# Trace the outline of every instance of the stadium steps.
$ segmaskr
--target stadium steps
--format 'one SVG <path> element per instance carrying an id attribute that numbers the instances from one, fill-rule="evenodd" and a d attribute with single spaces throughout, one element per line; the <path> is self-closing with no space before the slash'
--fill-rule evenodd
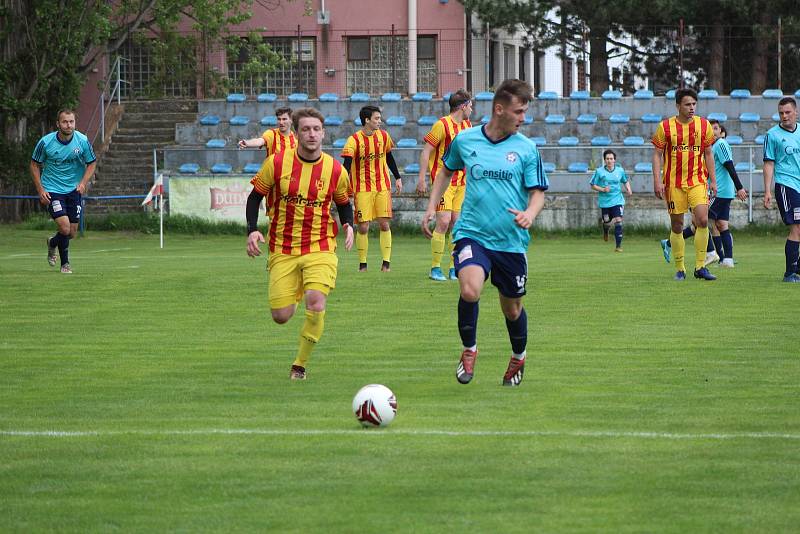
<path id="1" fill-rule="evenodd" d="M 197 101 L 170 100 L 168 101 L 138 101 L 124 103 L 124 112 L 105 154 L 100 158 L 90 194 L 96 196 L 142 195 L 148 191 L 153 182 L 153 148 L 160 148 L 175 144 L 175 127 L 177 123 L 194 122 L 197 117 Z M 139 199 L 125 199 L 92 203 L 89 209 L 92 213 L 120 212 L 137 211 L 141 209 Z M 158 154 L 158 166 L 163 167 L 163 155 Z"/>

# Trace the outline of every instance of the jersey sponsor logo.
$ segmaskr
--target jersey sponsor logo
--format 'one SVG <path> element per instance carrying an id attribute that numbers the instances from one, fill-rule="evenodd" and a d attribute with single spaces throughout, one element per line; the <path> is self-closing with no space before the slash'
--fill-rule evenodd
<path id="1" fill-rule="evenodd" d="M 481 164 L 474 164 L 470 169 L 470 177 L 476 180 L 480 180 L 484 179 L 508 181 L 512 180 L 514 175 L 511 171 L 506 170 L 488 169 L 484 168 Z"/>
<path id="2" fill-rule="evenodd" d="M 289 195 L 290 194 L 285 194 L 280 197 L 282 201 L 288 204 L 292 204 L 300 206 L 320 207 L 323 206 L 324 202 L 323 200 L 311 200 L 301 194 Z"/>
<path id="3" fill-rule="evenodd" d="M 358 157 L 362 161 L 372 161 L 384 157 L 384 153 L 382 152 L 380 153 L 372 153 Z"/>
<path id="4" fill-rule="evenodd" d="M 52 202 L 52 211 L 54 212 L 58 212 L 63 210 L 62 205 L 60 201 L 59 200 L 55 200 L 53 201 Z"/>
<path id="5" fill-rule="evenodd" d="M 695 145 L 680 144 L 678 145 L 673 145 L 671 149 L 673 153 L 674 152 L 700 152 L 702 147 Z"/>

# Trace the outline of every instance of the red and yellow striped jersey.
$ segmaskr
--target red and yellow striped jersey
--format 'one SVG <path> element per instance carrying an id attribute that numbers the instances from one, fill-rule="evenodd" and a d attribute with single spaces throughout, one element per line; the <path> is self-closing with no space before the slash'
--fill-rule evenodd
<path id="1" fill-rule="evenodd" d="M 362 129 L 348 138 L 341 153 L 341 157 L 352 157 L 352 163 L 350 171 L 352 185 L 355 192 L 362 192 L 391 190 L 388 167 L 386 161 L 386 156 L 392 149 L 394 145 L 389 133 L 383 130 L 374 131 L 371 135 L 366 135 Z"/>
<path id="2" fill-rule="evenodd" d="M 662 171 L 662 180 L 666 187 L 687 188 L 706 183 L 708 173 L 704 157 L 705 148 L 712 146 L 715 140 L 711 126 L 705 118 L 694 116 L 690 122 L 685 124 L 678 121 L 676 115 L 661 122 L 651 139 L 652 144 L 663 152 L 664 160 L 664 167 Z"/>
<path id="3" fill-rule="evenodd" d="M 264 147 L 267 152 L 266 156 L 268 157 L 287 148 L 296 148 L 297 144 L 296 139 L 292 131 L 287 135 L 282 134 L 278 128 L 268 130 L 264 131 L 261 137 L 264 139 L 265 143 Z"/>
<path id="4" fill-rule="evenodd" d="M 323 153 L 318 160 L 311 162 L 301 159 L 294 149 L 287 149 L 267 158 L 251 181 L 256 191 L 266 197 L 267 212 L 270 218 L 269 234 L 267 239 L 270 252 L 276 252 L 291 255 L 301 255 L 313 252 L 335 252 L 338 226 L 331 215 L 331 200 L 340 205 L 349 202 L 348 195 L 349 185 L 348 174 L 339 162 L 329 155 Z"/>
<path id="5" fill-rule="evenodd" d="M 459 132 L 472 126 L 467 118 L 460 123 L 456 123 L 449 114 L 439 119 L 425 136 L 423 140 L 435 149 L 430 156 L 428 163 L 428 167 L 431 183 L 435 180 L 436 175 L 443 165 L 442 159 L 451 142 Z M 453 173 L 451 180 L 451 185 L 456 186 L 461 186 L 465 185 L 465 174 L 463 170 L 458 170 Z"/>

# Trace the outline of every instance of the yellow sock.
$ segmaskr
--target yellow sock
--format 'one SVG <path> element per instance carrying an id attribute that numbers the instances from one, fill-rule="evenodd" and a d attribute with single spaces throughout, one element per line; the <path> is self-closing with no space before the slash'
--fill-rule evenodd
<path id="1" fill-rule="evenodd" d="M 709 235 L 709 231 L 708 227 L 702 228 L 697 227 L 695 230 L 694 242 L 695 250 L 695 270 L 704 267 Z"/>
<path id="2" fill-rule="evenodd" d="M 318 311 L 320 312 L 305 310 L 305 319 L 300 333 L 298 353 L 293 364 L 298 366 L 305 367 L 314 348 L 322 334 L 324 326 L 324 319 L 325 311 Z"/>
<path id="3" fill-rule="evenodd" d="M 391 262 L 392 237 L 391 230 L 385 231 L 381 230 L 379 235 L 382 258 L 383 261 L 387 262 Z"/>
<path id="4" fill-rule="evenodd" d="M 441 266 L 442 257 L 444 249 L 445 243 L 445 235 L 436 231 L 432 232 L 431 244 L 431 248 L 432 260 L 431 267 L 433 268 Z"/>
<path id="5" fill-rule="evenodd" d="M 672 253 L 677 271 L 685 271 L 685 264 L 684 260 L 685 254 L 685 241 L 682 233 L 677 234 L 671 231 L 670 234 L 670 242 L 672 250 Z M 696 235 L 694 239 L 697 239 Z"/>
<path id="6" fill-rule="evenodd" d="M 453 253 L 455 245 L 452 239 L 452 231 L 448 236 L 448 251 L 446 265 L 446 269 L 447 271 L 454 266 L 453 263 Z"/>
<path id="7" fill-rule="evenodd" d="M 360 263 L 367 263 L 368 241 L 368 233 L 357 233 L 355 241 Z"/>

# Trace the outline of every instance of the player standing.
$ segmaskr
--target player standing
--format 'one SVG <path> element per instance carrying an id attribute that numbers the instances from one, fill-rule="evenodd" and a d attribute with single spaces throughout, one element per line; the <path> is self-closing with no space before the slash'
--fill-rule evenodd
<path id="1" fill-rule="evenodd" d="M 461 214 L 453 229 L 455 244 L 454 259 L 460 290 L 458 305 L 458 327 L 463 349 L 456 373 L 457 380 L 464 385 L 473 379 L 475 362 L 478 352 L 476 334 L 480 295 L 487 277 L 498 288 L 500 302 L 512 348 L 512 356 L 502 381 L 504 386 L 518 386 L 523 378 L 527 339 L 527 317 L 522 301 L 526 292 L 527 272 L 527 250 L 530 238 L 529 229 L 544 205 L 544 192 L 549 186 L 536 145 L 518 131 L 524 121 L 533 90 L 525 81 L 510 79 L 501 83 L 494 95 L 491 120 L 485 125 L 462 131 L 452 142 L 433 184 L 426 211 L 421 222 L 423 233 L 428 237 L 433 236 L 428 224 L 434 219 L 441 196 L 449 185 L 455 170 L 466 169 L 468 174 L 465 196 Z"/>
<path id="2" fill-rule="evenodd" d="M 295 111 L 292 118 L 294 127 L 298 134 L 298 148 L 287 149 L 267 158 L 251 182 L 254 187 L 247 200 L 246 212 L 248 228 L 247 252 L 252 258 L 261 254 L 259 243 L 265 243 L 264 235 L 257 229 L 258 212 L 262 199 L 266 196 L 270 219 L 268 248 L 269 296 L 272 319 L 279 324 L 284 324 L 294 315 L 298 302 L 305 296 L 305 320 L 301 329 L 298 353 L 290 371 L 291 380 L 305 380 L 307 362 L 323 331 L 327 295 L 335 286 L 337 272 L 336 237 L 338 228 L 330 214 L 331 200 L 336 204 L 340 220 L 346 231 L 345 246 L 349 251 L 353 243 L 353 213 L 348 194 L 349 188 L 348 175 L 339 162 L 320 150 L 324 138 L 323 115 L 313 108 L 302 108 Z"/>
<path id="3" fill-rule="evenodd" d="M 355 221 L 357 225 L 356 245 L 359 257 L 359 271 L 363 272 L 367 270 L 368 236 L 370 222 L 377 218 L 380 230 L 379 238 L 382 260 L 381 271 L 386 272 L 390 270 L 392 246 L 392 236 L 390 226 L 392 211 L 391 186 L 389 180 L 389 169 L 395 178 L 397 194 L 402 191 L 402 180 L 396 163 L 391 152 L 394 145 L 389 133 L 381 129 L 382 117 L 379 107 L 368 105 L 361 108 L 359 113 L 362 129 L 349 137 L 341 153 L 344 167 L 351 175 L 355 201 Z"/>
<path id="4" fill-rule="evenodd" d="M 96 168 L 96 158 L 91 145 L 86 136 L 75 129 L 77 119 L 73 110 L 63 109 L 57 113 L 57 130 L 42 137 L 34 148 L 30 165 L 30 171 L 42 205 L 47 206 L 48 212 L 59 228 L 53 237 L 47 239 L 47 259 L 50 266 L 55 266 L 57 248 L 60 256 L 61 273 L 72 274 L 69 258 L 69 244 L 71 239 L 75 237 L 81 216 L 81 199 Z"/>
<path id="5" fill-rule="evenodd" d="M 748 194 L 741 183 L 732 160 L 732 149 L 725 139 L 727 131 L 717 120 L 710 120 L 716 141 L 713 146 L 715 169 L 717 180 L 717 193 L 710 203 L 708 213 L 712 238 L 720 259 L 720 267 L 734 268 L 733 253 L 733 241 L 729 226 L 729 218 L 731 201 L 736 198 L 742 201 L 747 200 Z"/>
<path id="6" fill-rule="evenodd" d="M 608 149 L 603 152 L 605 165 L 595 170 L 590 182 L 591 188 L 599 193 L 598 198 L 598 204 L 601 210 L 604 241 L 608 241 L 609 227 L 614 224 L 615 246 L 615 252 L 622 252 L 623 226 L 623 214 L 625 202 L 621 184 L 625 184 L 627 194 L 631 196 L 632 192 L 628 178 L 623 168 L 616 164 L 616 155 L 613 150 Z"/>
<path id="7" fill-rule="evenodd" d="M 278 125 L 276 128 L 265 130 L 260 137 L 245 140 L 244 138 L 238 142 L 239 149 L 250 148 L 259 148 L 264 147 L 266 151 L 265 159 L 270 156 L 287 148 L 295 148 L 297 145 L 297 141 L 292 129 L 292 110 L 287 107 L 282 107 L 275 110 Z"/>
<path id="8" fill-rule="evenodd" d="M 469 119 L 473 109 L 473 102 L 470 93 L 461 88 L 449 96 L 450 114 L 439 119 L 424 138 L 425 144 L 419 160 L 420 169 L 416 191 L 421 194 L 427 194 L 426 168 L 430 174 L 431 184 L 442 166 L 442 159 L 451 142 L 459 132 L 472 126 Z M 465 188 L 465 174 L 462 168 L 453 173 L 450 184 L 443 195 L 437 207 L 435 227 L 431 239 L 431 250 L 432 260 L 429 278 L 436 281 L 456 280 L 455 269 L 451 266 L 452 254 L 449 254 L 447 279 L 440 268 L 444 250 L 446 234 L 450 234 L 450 249 L 452 253 L 452 226 L 457 220 L 463 203 Z"/>

